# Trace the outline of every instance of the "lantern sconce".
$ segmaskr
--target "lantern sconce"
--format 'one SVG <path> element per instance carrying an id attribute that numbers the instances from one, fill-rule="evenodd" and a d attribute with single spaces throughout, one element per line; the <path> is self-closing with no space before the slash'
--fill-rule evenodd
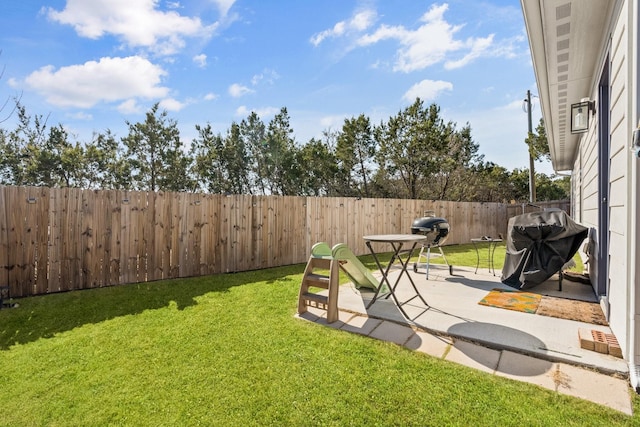
<path id="1" fill-rule="evenodd" d="M 587 132 L 589 128 L 589 123 L 591 115 L 595 113 L 595 101 L 589 100 L 589 98 L 582 98 L 580 102 L 571 105 L 571 134 Z"/>

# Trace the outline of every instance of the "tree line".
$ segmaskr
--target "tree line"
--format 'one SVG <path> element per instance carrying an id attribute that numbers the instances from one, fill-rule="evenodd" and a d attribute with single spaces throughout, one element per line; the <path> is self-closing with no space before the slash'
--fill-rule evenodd
<path id="1" fill-rule="evenodd" d="M 129 134 L 118 139 L 111 131 L 95 133 L 90 141 L 75 141 L 62 124 L 48 126 L 46 117 L 29 115 L 24 106 L 17 102 L 15 113 L 18 121 L 13 130 L 0 128 L 0 185 L 64 187 L 150 191 L 202 192 L 229 194 L 401 198 L 436 200 L 499 202 L 528 200 L 528 169 L 508 169 L 485 160 L 472 138 L 470 124 L 458 128 L 455 123 L 442 119 L 439 106 L 417 99 L 414 103 L 377 125 L 364 115 L 345 119 L 341 129 L 324 131 L 322 136 L 299 144 L 295 139 L 288 112 L 284 107 L 266 124 L 254 111 L 238 123 L 233 122 L 224 134 L 214 131 L 210 123 L 196 126 L 197 135 L 186 147 L 181 138 L 177 122 L 156 104 L 147 112 L 143 122 L 126 122 Z M 536 174 L 538 200 L 555 200 L 567 198 L 569 193 L 569 178 L 553 179 L 543 174 Z M 537 158 L 549 156 L 542 120 L 535 133 L 525 140 Z"/>

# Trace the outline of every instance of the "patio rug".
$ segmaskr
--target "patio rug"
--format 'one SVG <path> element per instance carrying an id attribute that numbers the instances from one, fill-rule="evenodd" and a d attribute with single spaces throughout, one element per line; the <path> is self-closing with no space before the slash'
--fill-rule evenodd
<path id="1" fill-rule="evenodd" d="M 552 297 L 544 296 L 543 297 L 535 314 L 583 322 L 587 323 L 608 326 L 608 324 L 600 306 L 598 303 Z"/>
<path id="2" fill-rule="evenodd" d="M 513 310 L 530 313 L 535 313 L 542 297 L 541 295 L 537 294 L 513 290 L 498 289 L 496 288 L 489 292 L 478 304 L 489 306 Z"/>
<path id="3" fill-rule="evenodd" d="M 608 325 L 605 317 L 598 303 L 574 300 L 545 296 L 539 294 L 514 290 L 496 289 L 489 292 L 478 304 L 488 306 L 553 317 L 600 325 Z"/>

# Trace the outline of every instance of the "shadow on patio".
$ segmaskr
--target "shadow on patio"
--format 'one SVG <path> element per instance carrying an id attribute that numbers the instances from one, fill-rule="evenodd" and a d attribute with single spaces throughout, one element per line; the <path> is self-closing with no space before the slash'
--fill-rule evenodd
<path id="1" fill-rule="evenodd" d="M 446 266 L 432 265 L 428 281 L 423 272 L 409 271 L 418 289 L 428 304 L 426 307 L 417 297 L 403 305 L 407 318 L 400 312 L 391 298 L 379 298 L 370 307 L 366 308 L 374 294 L 363 287 L 360 291 L 350 284 L 341 285 L 338 302 L 340 310 L 373 318 L 390 321 L 437 335 L 459 339 L 479 344 L 494 349 L 511 351 L 553 362 L 562 362 L 592 368 L 602 372 L 628 376 L 628 366 L 624 360 L 613 356 L 581 348 L 578 333 L 579 329 L 588 329 L 613 334 L 608 326 L 589 323 L 481 305 L 478 303 L 493 289 L 513 289 L 501 283 L 498 272 L 495 276 L 483 268 L 474 274 L 474 268 L 454 267 L 452 276 Z M 526 291 L 561 298 L 595 302 L 596 298 L 589 285 L 563 280 L 563 291 L 558 291 L 557 277 Z M 396 289 L 396 294 L 400 302 L 410 300 L 414 294 L 407 278 L 403 276 Z M 395 275 L 399 274 L 399 270 L 391 273 L 391 283 L 395 282 Z"/>

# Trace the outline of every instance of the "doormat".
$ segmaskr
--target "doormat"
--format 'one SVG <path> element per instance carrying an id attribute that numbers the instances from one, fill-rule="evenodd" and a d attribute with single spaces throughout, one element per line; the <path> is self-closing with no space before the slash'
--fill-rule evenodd
<path id="1" fill-rule="evenodd" d="M 569 320 L 580 321 L 586 323 L 608 326 L 608 324 L 599 304 L 597 303 L 544 296 L 539 294 L 514 290 L 496 289 L 489 292 L 478 304 L 488 306 L 524 312 Z"/>
<path id="2" fill-rule="evenodd" d="M 592 324 L 608 326 L 606 319 L 599 304 L 597 303 L 544 296 L 540 303 L 536 314 L 553 317 L 583 322 Z"/>
<path id="3" fill-rule="evenodd" d="M 496 288 L 489 292 L 479 303 L 481 305 L 489 306 L 524 312 L 531 313 L 535 313 L 542 298 L 539 294 L 524 292 L 513 290 L 498 289 Z"/>

